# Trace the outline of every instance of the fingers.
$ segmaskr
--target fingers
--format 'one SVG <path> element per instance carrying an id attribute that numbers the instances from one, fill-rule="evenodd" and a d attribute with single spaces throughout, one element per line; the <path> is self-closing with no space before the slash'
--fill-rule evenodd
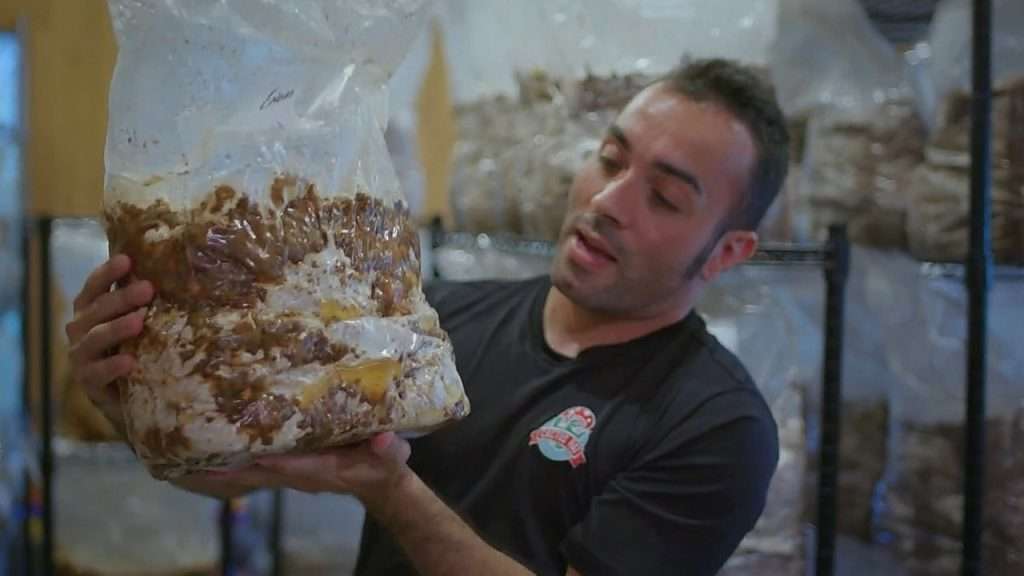
<path id="1" fill-rule="evenodd" d="M 72 347 L 70 355 L 76 382 L 83 387 L 90 400 L 113 420 L 118 421 L 117 415 L 113 408 L 118 403 L 118 394 L 110 385 L 118 379 L 129 375 L 135 367 L 135 359 L 127 354 L 105 355 L 106 351 L 128 338 L 138 334 L 142 328 L 144 311 L 140 311 L 94 328 Z"/>
<path id="2" fill-rule="evenodd" d="M 131 268 L 131 261 L 126 255 L 116 255 L 92 272 L 87 279 L 81 291 L 74 301 L 74 309 L 76 313 L 87 307 L 95 300 L 108 291 L 113 284 L 125 276 Z"/>
<path id="3" fill-rule="evenodd" d="M 95 361 L 81 367 L 78 379 L 85 388 L 86 393 L 93 402 L 101 407 L 113 405 L 119 400 L 117 391 L 110 385 L 116 380 L 127 376 L 135 368 L 135 360 L 129 355 L 123 353 Z"/>
<path id="4" fill-rule="evenodd" d="M 265 470 L 258 466 L 247 466 L 247 467 L 235 470 L 213 471 L 208 471 L 201 473 L 204 482 L 213 485 L 219 484 L 228 487 L 251 489 L 274 488 L 284 487 L 282 480 L 278 475 L 268 470 Z"/>
<path id="5" fill-rule="evenodd" d="M 155 294 L 152 284 L 147 281 L 139 281 L 120 289 L 102 294 L 83 308 L 76 308 L 75 319 L 67 325 L 66 331 L 70 342 L 74 345 L 77 339 L 90 332 L 96 327 L 103 323 L 126 315 L 149 303 Z"/>
<path id="6" fill-rule="evenodd" d="M 322 453 L 306 455 L 284 455 L 263 457 L 258 459 L 258 466 L 274 473 L 298 477 L 322 475 L 328 468 L 328 462 L 334 455 L 330 453 Z"/>
<path id="7" fill-rule="evenodd" d="M 72 345 L 70 356 L 73 364 L 77 370 L 84 370 L 92 363 L 103 358 L 107 351 L 140 334 L 144 326 L 145 309 L 140 309 L 109 322 L 93 326 L 84 336 Z"/>
<path id="8" fill-rule="evenodd" d="M 390 461 L 401 464 L 406 463 L 411 454 L 411 447 L 409 443 L 392 432 L 387 432 L 378 435 L 370 439 L 369 443 L 370 449 L 375 455 Z"/>
<path id="9" fill-rule="evenodd" d="M 308 493 L 350 493 L 352 489 L 352 480 L 349 476 L 356 463 L 350 460 L 355 448 L 343 448 L 335 451 L 306 455 L 285 455 L 260 458 L 255 468 L 262 472 L 246 473 L 247 477 L 244 481 L 257 483 L 261 486 L 285 488 Z"/>

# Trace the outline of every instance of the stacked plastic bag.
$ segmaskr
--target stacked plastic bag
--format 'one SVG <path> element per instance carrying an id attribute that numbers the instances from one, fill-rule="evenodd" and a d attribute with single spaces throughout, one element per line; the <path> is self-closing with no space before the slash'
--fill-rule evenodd
<path id="1" fill-rule="evenodd" d="M 491 0 L 470 2 L 448 1 L 444 19 L 448 59 L 451 64 L 458 136 L 453 164 L 451 199 L 456 229 L 476 233 L 503 233 L 541 240 L 557 239 L 566 209 L 571 181 L 587 157 L 595 152 L 610 123 L 635 93 L 686 57 L 730 56 L 759 65 L 774 33 L 776 0 L 731 4 L 703 0 L 682 5 L 651 0 L 563 0 L 551 3 L 513 4 Z"/>
<path id="2" fill-rule="evenodd" d="M 772 70 L 779 90 L 781 103 L 788 116 L 808 118 L 803 170 L 792 215 L 795 238 L 806 241 L 824 241 L 830 224 L 847 223 L 852 240 L 879 247 L 905 248 L 906 177 L 922 159 L 926 129 L 917 112 L 912 85 L 902 57 L 875 30 L 860 5 L 853 0 L 822 3 L 811 0 L 781 0 L 778 33 L 773 51 Z"/>
<path id="3" fill-rule="evenodd" d="M 935 95 L 940 104 L 935 130 L 929 142 L 925 161 L 914 171 L 910 187 L 911 205 L 908 226 L 911 253 L 921 259 L 941 261 L 963 261 L 968 251 L 970 195 L 970 92 L 969 77 L 971 4 L 962 0 L 950 0 L 940 6 L 933 28 L 931 43 Z M 995 89 L 993 94 L 992 135 L 992 212 L 991 233 L 993 253 L 998 261 L 1024 264 L 1024 136 L 1024 67 L 1020 64 L 1024 53 L 1024 3 L 1007 0 L 995 2 L 994 55 Z"/>
<path id="4" fill-rule="evenodd" d="M 485 233 L 506 233 L 539 240 L 557 240 L 568 205 L 569 188 L 575 175 L 589 155 L 595 153 L 605 130 L 621 107 L 649 81 L 637 75 L 615 78 L 588 77 L 579 82 L 555 81 L 539 71 L 517 75 L 518 97 L 514 99 L 499 95 L 456 107 L 459 137 L 455 152 L 452 198 L 457 229 Z"/>

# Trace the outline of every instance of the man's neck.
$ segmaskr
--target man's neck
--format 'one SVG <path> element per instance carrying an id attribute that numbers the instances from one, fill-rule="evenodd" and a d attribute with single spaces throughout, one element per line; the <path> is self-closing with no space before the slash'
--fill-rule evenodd
<path id="1" fill-rule="evenodd" d="M 584 350 L 599 346 L 619 344 L 639 338 L 682 320 L 692 310 L 692 304 L 682 304 L 658 313 L 633 316 L 616 316 L 589 310 L 576 304 L 552 285 L 547 296 L 543 313 L 543 332 L 546 343 L 555 353 L 568 358 L 575 358 Z"/>

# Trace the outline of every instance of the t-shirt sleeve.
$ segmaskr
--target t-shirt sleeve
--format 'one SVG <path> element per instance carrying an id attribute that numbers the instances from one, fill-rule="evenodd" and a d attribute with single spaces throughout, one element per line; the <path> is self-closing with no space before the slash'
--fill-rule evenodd
<path id="1" fill-rule="evenodd" d="M 585 576 L 632 574 L 656 575 L 713 576 L 721 568 L 756 522 L 764 507 L 767 489 L 778 460 L 778 432 L 766 408 L 764 415 L 752 413 L 718 424 L 695 437 L 684 431 L 670 432 L 632 466 L 616 475 L 594 499 L 584 520 L 571 529 L 561 547 L 567 563 Z"/>

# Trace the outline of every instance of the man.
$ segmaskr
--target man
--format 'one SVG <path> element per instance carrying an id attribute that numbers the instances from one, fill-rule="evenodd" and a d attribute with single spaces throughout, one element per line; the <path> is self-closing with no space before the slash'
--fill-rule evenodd
<path id="1" fill-rule="evenodd" d="M 710 336 L 693 308 L 704 288 L 726 270 L 747 260 L 757 249 L 756 227 L 786 178 L 788 135 L 770 87 L 749 69 L 724 60 L 706 60 L 681 67 L 644 90 L 627 105 L 570 187 L 570 204 L 550 276 L 519 283 L 434 284 L 427 291 L 451 337 L 473 411 L 466 419 L 410 443 L 388 433 L 360 445 L 312 455 L 265 458 L 241 472 L 199 474 L 178 482 L 187 489 L 224 497 L 267 486 L 354 494 L 369 510 L 357 572 L 361 574 L 586 574 L 715 574 L 758 519 L 778 456 L 777 431 L 767 405 L 738 361 Z M 117 418 L 110 383 L 132 370 L 133 358 L 103 353 L 141 331 L 143 316 L 138 310 L 152 298 L 153 288 L 144 281 L 110 292 L 110 287 L 127 273 L 131 264 L 119 255 L 94 272 L 76 301 L 76 318 L 67 328 L 77 375 L 96 403 Z"/>

